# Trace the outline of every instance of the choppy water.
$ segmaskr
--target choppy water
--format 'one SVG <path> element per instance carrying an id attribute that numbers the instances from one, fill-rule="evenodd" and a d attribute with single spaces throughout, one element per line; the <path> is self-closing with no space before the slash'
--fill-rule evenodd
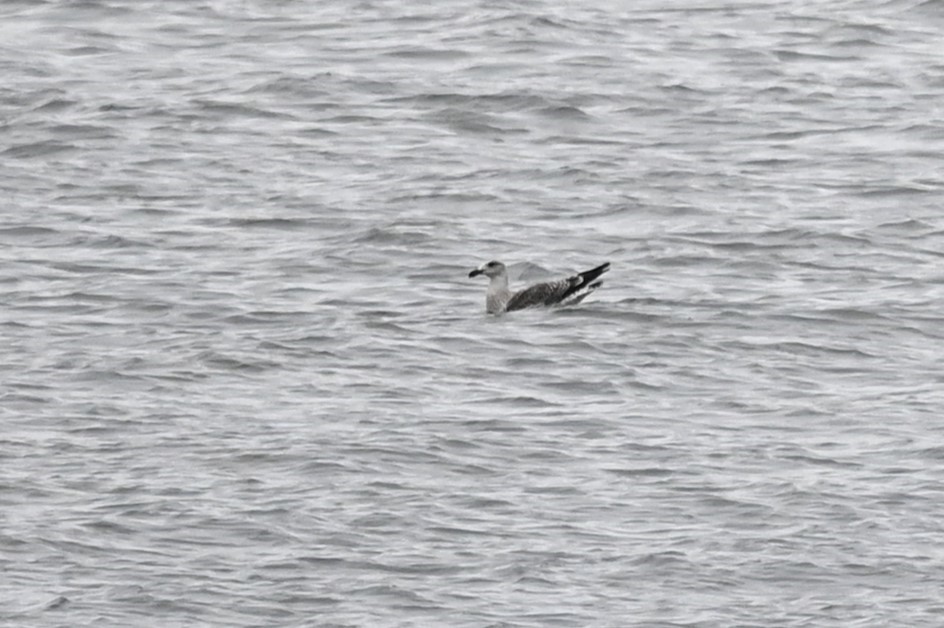
<path id="1" fill-rule="evenodd" d="M 0 7 L 0 284 L 3 296 L 0 373 L 0 623 L 12 626 L 940 626 L 944 621 L 944 443 L 942 155 L 944 151 L 944 6 L 937 0 L 818 2 L 348 2 L 31 0 Z M 466 278 L 469 269 L 490 258 L 504 259 L 528 282 L 611 261 L 607 284 L 579 309 L 484 316 L 484 283 Z"/>

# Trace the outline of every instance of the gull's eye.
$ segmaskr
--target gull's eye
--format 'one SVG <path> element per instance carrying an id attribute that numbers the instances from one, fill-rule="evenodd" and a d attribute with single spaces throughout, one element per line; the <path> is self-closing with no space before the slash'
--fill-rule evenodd
<path id="1" fill-rule="evenodd" d="M 493 261 L 488 263 L 487 262 L 487 267 L 495 267 L 496 265 L 497 264 Z"/>

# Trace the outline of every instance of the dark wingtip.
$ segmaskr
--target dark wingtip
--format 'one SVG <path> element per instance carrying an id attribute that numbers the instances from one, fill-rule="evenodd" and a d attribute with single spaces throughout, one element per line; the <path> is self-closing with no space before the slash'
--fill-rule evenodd
<path id="1" fill-rule="evenodd" d="M 578 274 L 584 282 L 588 282 L 592 281 L 609 270 L 610 266 L 610 262 L 606 262 L 598 266 L 587 271 Z"/>

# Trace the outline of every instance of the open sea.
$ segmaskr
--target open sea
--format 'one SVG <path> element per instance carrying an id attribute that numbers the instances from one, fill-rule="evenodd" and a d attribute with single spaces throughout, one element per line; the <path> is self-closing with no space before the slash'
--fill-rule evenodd
<path id="1" fill-rule="evenodd" d="M 622 628 L 941 627 L 944 623 L 944 8 L 943 0 L 463 0 L 12 0 L 0 6 L 0 625 L 14 627 Z M 578 307 L 485 315 L 485 281 L 467 273 L 491 258 L 505 261 L 518 287 L 612 262 L 603 287 Z"/>

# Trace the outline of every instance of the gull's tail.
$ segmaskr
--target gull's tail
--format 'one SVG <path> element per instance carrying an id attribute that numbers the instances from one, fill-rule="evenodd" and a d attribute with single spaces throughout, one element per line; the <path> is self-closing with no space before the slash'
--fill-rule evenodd
<path id="1" fill-rule="evenodd" d="M 572 285 L 560 299 L 560 305 L 574 305 L 579 303 L 595 290 L 604 284 L 602 280 L 596 281 L 600 276 L 608 271 L 611 263 L 607 262 L 599 266 L 589 270 L 581 272 L 571 278 Z"/>

